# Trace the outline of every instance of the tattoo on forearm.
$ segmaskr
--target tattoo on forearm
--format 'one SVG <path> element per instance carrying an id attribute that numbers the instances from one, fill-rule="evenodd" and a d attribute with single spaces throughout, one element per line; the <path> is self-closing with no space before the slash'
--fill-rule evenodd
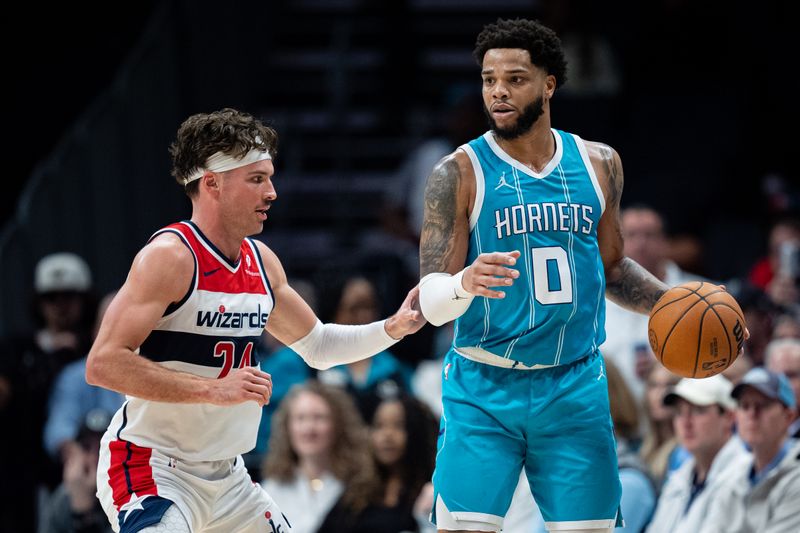
<path id="1" fill-rule="evenodd" d="M 656 302 L 667 289 L 665 285 L 649 272 L 630 258 L 623 258 L 612 272 L 607 273 L 607 279 L 606 292 L 608 297 L 617 304 L 627 309 L 642 313 L 648 313 Z"/>
<path id="2" fill-rule="evenodd" d="M 445 272 L 454 251 L 454 229 L 456 217 L 457 199 L 460 176 L 459 166 L 453 158 L 447 158 L 436 166 L 429 177 L 425 189 L 424 214 L 420 245 L 420 275 L 424 276 L 432 272 Z"/>

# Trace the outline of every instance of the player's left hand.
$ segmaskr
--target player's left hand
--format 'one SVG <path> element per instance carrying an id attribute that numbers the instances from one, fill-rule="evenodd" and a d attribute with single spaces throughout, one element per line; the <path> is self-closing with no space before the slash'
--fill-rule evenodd
<path id="1" fill-rule="evenodd" d="M 387 333 L 394 339 L 401 339 L 406 335 L 415 333 L 425 325 L 426 321 L 422 314 L 419 302 L 419 287 L 417 284 L 408 294 L 396 313 L 387 319 L 384 326 Z"/>

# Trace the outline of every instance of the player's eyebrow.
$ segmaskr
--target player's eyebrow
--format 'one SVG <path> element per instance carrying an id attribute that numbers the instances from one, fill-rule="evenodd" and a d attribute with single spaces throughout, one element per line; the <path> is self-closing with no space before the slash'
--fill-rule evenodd
<path id="1" fill-rule="evenodd" d="M 503 72 L 508 74 L 523 73 L 527 73 L 530 71 L 523 67 L 516 67 L 512 68 L 503 70 Z M 481 75 L 491 74 L 495 73 L 493 68 L 486 68 L 481 71 Z"/>
<path id="2" fill-rule="evenodd" d="M 263 170 L 253 170 L 248 173 L 248 176 L 254 176 L 258 175 L 269 176 L 271 175 L 267 172 Z"/>

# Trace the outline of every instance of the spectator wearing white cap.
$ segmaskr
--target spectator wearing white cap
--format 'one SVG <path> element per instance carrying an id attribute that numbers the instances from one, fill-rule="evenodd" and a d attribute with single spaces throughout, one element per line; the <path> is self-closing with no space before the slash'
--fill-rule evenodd
<path id="1" fill-rule="evenodd" d="M 43 451 L 42 437 L 47 413 L 47 403 L 55 378 L 64 366 L 83 357 L 88 352 L 95 307 L 91 292 L 91 273 L 85 261 L 73 253 L 56 253 L 43 257 L 35 266 L 33 309 L 36 328 L 34 332 L 5 339 L 0 343 L 0 424 L 13 438 L 0 439 L 0 479 L 15 481 L 11 483 L 0 483 L 0 531 L 26 531 L 35 522 L 36 493 L 42 488 L 53 489 L 61 479 L 61 466 Z"/>
<path id="2" fill-rule="evenodd" d="M 711 511 L 706 526 L 700 531 L 707 533 L 793 533 L 800 531 L 800 442 L 787 437 L 787 429 L 795 416 L 796 400 L 786 376 L 761 368 L 753 368 L 732 391 L 732 396 L 739 401 L 735 416 L 740 437 L 752 451 L 752 458 L 734 465 L 733 474 L 720 489 L 717 503 Z"/>
<path id="3" fill-rule="evenodd" d="M 89 347 L 89 333 L 93 319 L 93 313 L 88 312 L 90 303 L 88 298 L 91 287 L 91 275 L 89 267 L 84 260 L 75 254 L 64 252 L 47 255 L 41 259 L 36 266 L 34 279 L 35 299 L 34 313 L 40 327 L 36 334 L 36 342 L 45 352 L 55 352 L 62 350 L 77 352 L 77 357 L 84 355 Z M 75 358 L 62 353 L 60 359 L 68 358 L 73 361 Z M 61 364 L 70 362 L 62 360 Z"/>
<path id="4" fill-rule="evenodd" d="M 702 379 L 682 379 L 664 398 L 664 404 L 675 408 L 674 427 L 678 441 L 690 454 L 690 458 L 669 477 L 661 493 L 654 516 L 647 530 L 648 533 L 696 532 L 703 527 L 710 508 L 716 506 L 717 490 L 730 474 L 730 466 L 748 454 L 740 442 L 733 434 L 735 402 L 731 396 L 732 384 L 720 375 Z"/>

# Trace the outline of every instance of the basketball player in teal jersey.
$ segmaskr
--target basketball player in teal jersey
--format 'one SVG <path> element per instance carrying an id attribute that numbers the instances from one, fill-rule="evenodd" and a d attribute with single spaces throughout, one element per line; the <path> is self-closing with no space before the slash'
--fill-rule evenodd
<path id="1" fill-rule="evenodd" d="M 604 367 L 598 348 L 604 340 L 604 296 L 630 310 L 646 314 L 668 287 L 624 255 L 617 214 L 624 180 L 619 156 L 611 147 L 551 128 L 550 99 L 565 80 L 566 64 L 559 40 L 552 30 L 530 20 L 502 20 L 486 26 L 477 38 L 475 56 L 482 69 L 484 107 L 492 129 L 441 160 L 433 170 L 426 187 L 423 231 L 421 237 L 421 308 L 427 320 L 437 326 L 457 318 L 453 346 L 445 358 L 443 372 L 443 412 L 434 482 L 435 500 L 432 516 L 440 531 L 499 531 L 523 467 L 548 529 L 603 533 L 621 524 L 619 479 Z"/>

